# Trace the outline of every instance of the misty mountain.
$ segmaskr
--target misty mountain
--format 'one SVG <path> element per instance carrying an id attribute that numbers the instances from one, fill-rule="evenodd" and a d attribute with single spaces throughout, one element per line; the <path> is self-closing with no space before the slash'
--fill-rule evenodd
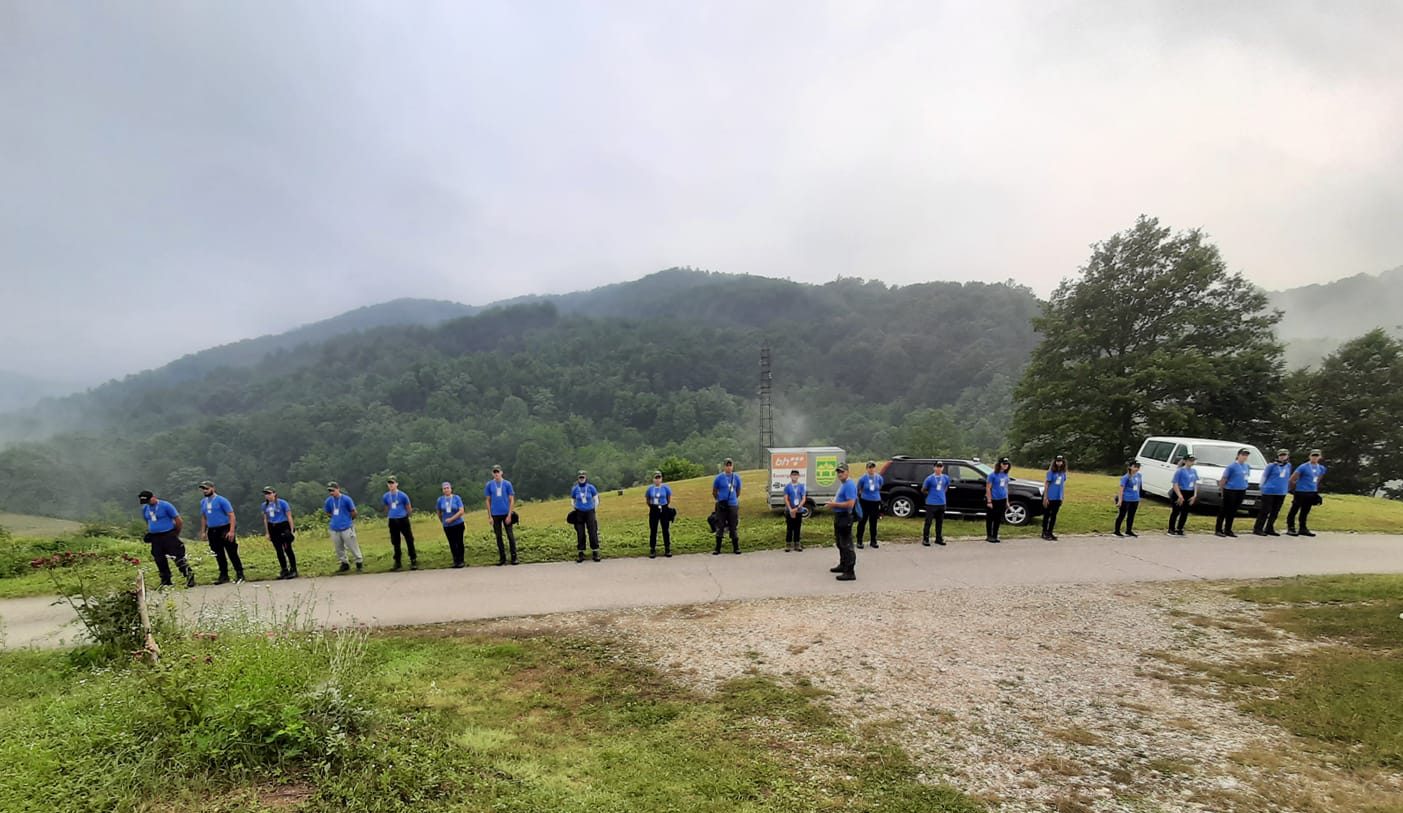
<path id="1" fill-rule="evenodd" d="M 1279 336 L 1286 346 L 1286 361 L 1289 368 L 1314 365 L 1345 342 L 1376 328 L 1382 328 L 1396 336 L 1403 336 L 1403 266 L 1378 274 L 1359 274 L 1330 282 L 1268 293 L 1271 306 L 1283 311 L 1283 318 L 1277 327 Z"/>
<path id="2" fill-rule="evenodd" d="M 0 370 L 0 414 L 31 407 L 43 399 L 65 395 L 81 389 L 81 385 L 73 382 L 67 382 L 6 370 Z"/>

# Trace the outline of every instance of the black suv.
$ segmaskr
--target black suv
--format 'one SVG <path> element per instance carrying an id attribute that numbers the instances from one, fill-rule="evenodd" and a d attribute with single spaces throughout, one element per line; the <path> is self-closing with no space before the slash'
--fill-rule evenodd
<path id="1" fill-rule="evenodd" d="M 883 509 L 895 517 L 913 517 L 924 512 L 925 496 L 920 492 L 925 478 L 933 472 L 934 458 L 914 458 L 897 455 L 879 468 L 883 479 L 882 493 Z M 950 477 L 946 511 L 947 516 L 983 516 L 987 514 L 985 498 L 985 477 L 994 470 L 990 465 L 972 460 L 952 458 L 939 458 L 944 464 L 944 473 Z M 1003 520 L 1010 525 L 1021 526 L 1043 513 L 1042 484 L 1010 478 L 1008 503 Z"/>

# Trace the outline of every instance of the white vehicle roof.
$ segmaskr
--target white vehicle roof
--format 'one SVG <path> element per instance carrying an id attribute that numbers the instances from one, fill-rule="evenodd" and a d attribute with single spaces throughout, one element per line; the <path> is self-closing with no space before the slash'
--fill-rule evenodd
<path id="1" fill-rule="evenodd" d="M 1151 436 L 1144 440 L 1149 441 L 1171 441 L 1176 443 L 1193 444 L 1207 444 L 1227 446 L 1236 446 L 1244 448 L 1257 448 L 1254 444 L 1230 440 L 1172 436 Z"/>

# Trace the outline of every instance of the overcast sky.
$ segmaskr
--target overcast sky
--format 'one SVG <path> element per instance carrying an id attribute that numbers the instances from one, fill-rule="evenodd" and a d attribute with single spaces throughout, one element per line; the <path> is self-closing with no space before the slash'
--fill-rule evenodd
<path id="1" fill-rule="evenodd" d="M 217 2 L 0 0 L 0 335 L 11 352 L 0 368 L 78 380 L 133 372 L 211 345 L 288 328 L 376 301 L 411 295 L 480 303 L 517 295 L 592 287 L 679 265 L 822 282 L 844 274 L 904 283 L 936 279 L 1019 280 L 1044 295 L 1086 259 L 1088 247 L 1148 213 L 1177 228 L 1205 227 L 1232 266 L 1269 289 L 1304 284 L 1403 264 L 1403 3 L 1187 2 L 711 2 Z"/>

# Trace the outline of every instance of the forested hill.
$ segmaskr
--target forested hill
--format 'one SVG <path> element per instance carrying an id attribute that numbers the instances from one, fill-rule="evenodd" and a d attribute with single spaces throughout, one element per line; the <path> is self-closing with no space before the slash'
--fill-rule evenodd
<path id="1" fill-rule="evenodd" d="M 1006 285 L 935 283 L 898 287 L 849 279 L 816 286 L 763 278 L 671 270 L 627 284 L 489 310 L 431 327 L 390 326 L 278 351 L 251 365 L 220 368 L 190 380 L 164 385 L 159 374 L 71 404 L 83 417 L 83 429 L 0 451 L 0 508 L 87 517 L 107 506 L 126 512 L 134 492 L 145 486 L 172 496 L 183 509 L 194 505 L 193 483 L 208 475 L 239 505 L 250 510 L 261 486 L 271 482 L 306 507 L 320 502 L 326 479 L 347 483 L 356 498 L 379 493 L 382 475 L 393 472 L 423 501 L 443 478 L 477 484 L 493 462 L 504 465 L 524 496 L 556 494 L 567 488 L 575 468 L 587 468 L 605 488 L 631 483 L 667 458 L 709 467 L 726 454 L 749 466 L 756 462 L 756 397 L 759 347 L 769 344 L 773 354 L 778 443 L 838 442 L 858 452 L 891 449 L 914 416 L 928 426 L 934 408 L 958 406 L 967 417 L 950 447 L 994 448 L 1007 418 L 1007 395 L 1035 341 L 1029 322 L 1039 305 L 1030 290 Z"/>
<path id="2" fill-rule="evenodd" d="M 1283 312 L 1283 318 L 1276 328 L 1286 348 L 1286 360 L 1289 368 L 1313 365 L 1347 341 L 1375 328 L 1382 328 L 1393 336 L 1403 337 L 1403 266 L 1378 274 L 1358 274 L 1326 283 L 1306 286 L 1268 293 L 1271 306 Z"/>

